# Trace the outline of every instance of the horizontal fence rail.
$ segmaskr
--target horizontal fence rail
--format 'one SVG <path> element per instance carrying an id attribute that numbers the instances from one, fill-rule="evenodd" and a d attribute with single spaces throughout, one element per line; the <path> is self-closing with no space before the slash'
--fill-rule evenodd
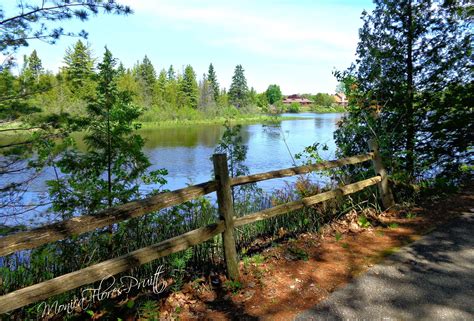
<path id="1" fill-rule="evenodd" d="M 337 197 L 351 194 L 362 190 L 367 187 L 374 185 L 382 181 L 380 176 L 376 176 L 371 178 L 351 184 L 337 188 L 337 189 L 322 193 L 295 201 L 283 204 L 241 217 L 234 219 L 234 224 L 236 227 L 248 224 L 283 214 L 326 201 Z"/>
<path id="2" fill-rule="evenodd" d="M 324 170 L 340 167 L 346 165 L 351 165 L 361 163 L 373 159 L 374 154 L 373 152 L 363 155 L 354 156 L 337 160 L 327 161 L 315 164 L 295 167 L 279 170 L 245 176 L 237 177 L 231 179 L 231 185 L 233 186 L 247 184 L 271 179 L 280 178 L 298 175 L 305 174 L 309 173 L 313 171 Z"/>
<path id="3" fill-rule="evenodd" d="M 76 217 L 60 222 L 41 227 L 28 231 L 20 232 L 0 238 L 0 256 L 4 256 L 17 251 L 35 248 L 44 244 L 64 239 L 74 235 L 79 235 L 87 232 L 132 218 L 138 217 L 148 213 L 177 205 L 196 198 L 216 191 L 218 185 L 213 181 L 208 182 L 161 194 L 144 199 L 128 203 L 110 208 L 93 215 L 85 215 Z"/>
<path id="4" fill-rule="evenodd" d="M 332 199 L 357 192 L 376 184 L 387 193 L 388 184 L 380 185 L 387 181 L 386 172 L 377 151 L 377 145 L 371 142 L 371 153 L 310 165 L 296 167 L 239 177 L 230 178 L 226 169 L 227 160 L 225 155 L 214 155 L 215 180 L 173 191 L 164 193 L 104 210 L 94 215 L 84 215 L 61 222 L 6 236 L 0 238 L 0 257 L 14 252 L 34 248 L 44 244 L 64 239 L 73 235 L 77 235 L 166 208 L 171 207 L 213 192 L 217 192 L 220 218 L 216 223 L 199 228 L 153 245 L 142 248 L 121 256 L 30 286 L 9 293 L 0 297 L 0 314 L 46 299 L 50 297 L 134 268 L 157 259 L 202 243 L 222 233 L 225 259 L 230 279 L 239 279 L 233 232 L 234 227 L 250 224 Z M 232 199 L 229 193 L 230 187 L 272 179 L 304 174 L 318 170 L 322 170 L 361 163 L 369 160 L 373 161 L 377 176 L 295 201 L 280 205 L 238 218 L 233 216 Z"/>
<path id="5" fill-rule="evenodd" d="M 224 230 L 224 222 L 220 222 L 203 227 L 147 247 L 145 247 L 122 256 L 99 263 L 77 271 L 70 273 L 30 286 L 12 292 L 0 297 L 0 314 L 46 299 L 53 296 L 108 277 L 126 271 L 157 259 L 186 249 L 194 245 L 202 243 L 223 232 Z"/>

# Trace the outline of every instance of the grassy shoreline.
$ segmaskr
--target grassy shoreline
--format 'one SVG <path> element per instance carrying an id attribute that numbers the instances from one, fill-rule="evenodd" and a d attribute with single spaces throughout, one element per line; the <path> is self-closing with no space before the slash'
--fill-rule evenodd
<path id="1" fill-rule="evenodd" d="M 345 109 L 334 108 L 323 108 L 319 109 L 302 109 L 299 113 L 295 113 L 291 116 L 287 116 L 264 114 L 242 115 L 235 117 L 225 117 L 221 116 L 209 118 L 185 119 L 166 119 L 153 121 L 139 120 L 143 128 L 170 127 L 177 127 L 199 125 L 221 125 L 228 121 L 229 121 L 233 124 L 246 124 L 269 123 L 276 123 L 285 120 L 303 120 L 308 118 L 299 116 L 300 113 L 307 113 L 307 112 L 319 114 L 330 113 L 338 113 L 345 112 Z M 17 120 L 12 122 L 0 124 L 0 130 L 7 130 L 2 132 L 2 136 L 16 136 L 20 133 L 14 130 L 10 131 L 8 129 L 22 128 L 26 125 L 22 122 Z M 31 131 L 21 131 L 19 132 L 26 133 Z"/>
<path id="2" fill-rule="evenodd" d="M 259 115 L 255 115 L 247 117 L 229 118 L 223 117 L 219 117 L 207 119 L 173 120 L 151 121 L 145 121 L 141 122 L 143 128 L 170 127 L 192 126 L 195 125 L 221 125 L 228 121 L 233 124 L 246 124 L 269 123 L 277 123 L 284 120 L 294 120 L 303 119 L 302 117 L 298 117 L 296 113 L 294 117 L 290 116 L 281 116 Z"/>

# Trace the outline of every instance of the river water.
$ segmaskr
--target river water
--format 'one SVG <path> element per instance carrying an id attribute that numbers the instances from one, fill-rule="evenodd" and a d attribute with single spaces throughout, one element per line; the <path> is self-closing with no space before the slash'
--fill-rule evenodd
<path id="1" fill-rule="evenodd" d="M 320 153 L 324 159 L 334 159 L 336 148 L 333 137 L 338 121 L 342 118 L 342 114 L 332 113 L 325 114 L 303 113 L 297 115 L 300 119 L 284 120 L 277 126 L 259 124 L 243 125 L 241 132 L 243 143 L 248 147 L 246 163 L 251 174 L 286 168 L 294 166 L 294 154 L 301 152 L 305 147 L 317 142 L 328 146 L 327 150 Z M 191 184 L 201 183 L 212 179 L 212 166 L 211 157 L 224 131 L 224 127 L 220 125 L 194 125 L 171 128 L 157 128 L 140 130 L 140 134 L 146 140 L 145 151 L 152 164 L 150 170 L 165 168 L 169 173 L 166 178 L 168 182 L 164 187 L 170 190 L 181 188 Z M 31 186 L 26 198 L 32 200 L 41 195 L 47 195 L 45 181 L 54 178 L 53 171 L 47 168 Z M 287 182 L 294 181 L 294 177 L 267 181 L 258 183 L 259 187 L 268 192 L 275 188 L 280 188 Z M 284 114 L 281 116 L 295 116 L 295 114 Z M 301 165 L 301 161 L 296 160 L 296 165 Z M 10 222 L 0 222 L 6 225 Z"/>

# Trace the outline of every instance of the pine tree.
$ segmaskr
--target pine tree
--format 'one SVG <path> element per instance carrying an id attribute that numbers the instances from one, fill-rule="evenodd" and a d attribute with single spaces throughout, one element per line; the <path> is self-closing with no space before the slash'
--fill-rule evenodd
<path id="1" fill-rule="evenodd" d="M 237 65 L 235 69 L 234 74 L 232 78 L 232 82 L 229 91 L 229 97 L 230 103 L 238 108 L 240 108 L 247 105 L 248 101 L 248 97 L 249 91 L 247 85 L 246 79 L 244 75 L 244 70 L 241 65 Z"/>
<path id="2" fill-rule="evenodd" d="M 91 79 L 94 73 L 94 61 L 90 47 L 85 45 L 80 39 L 74 46 L 67 49 L 64 59 L 66 66 L 64 69 L 66 73 L 66 78 L 72 85 L 73 89 L 81 88 L 87 81 Z"/>
<path id="3" fill-rule="evenodd" d="M 207 76 L 207 80 L 209 83 L 213 93 L 214 102 L 218 100 L 219 92 L 219 83 L 218 83 L 216 74 L 212 62 L 209 66 L 208 74 Z"/>
<path id="4" fill-rule="evenodd" d="M 184 74 L 179 84 L 179 90 L 181 98 L 180 101 L 180 105 L 189 107 L 193 108 L 197 108 L 198 104 L 198 93 L 199 95 L 198 85 L 196 79 L 196 75 L 191 65 L 187 65 L 185 69 Z"/>
<path id="5" fill-rule="evenodd" d="M 130 95 L 126 92 L 120 92 L 117 87 L 117 72 L 114 68 L 116 63 L 110 51 L 106 48 L 103 60 L 99 65 L 98 83 L 96 97 L 90 102 L 88 109 L 86 133 L 84 139 L 88 149 L 87 153 L 82 153 L 74 149 L 67 150 L 57 164 L 65 176 L 48 182 L 53 205 L 53 209 L 67 217 L 77 214 L 93 213 L 101 209 L 124 203 L 140 196 L 139 186 L 145 181 L 165 183 L 162 177 L 167 171 L 161 170 L 146 174 L 146 170 L 151 164 L 143 152 L 144 141 L 135 131 L 140 127 L 135 123 L 140 114 L 139 108 L 132 104 Z"/>

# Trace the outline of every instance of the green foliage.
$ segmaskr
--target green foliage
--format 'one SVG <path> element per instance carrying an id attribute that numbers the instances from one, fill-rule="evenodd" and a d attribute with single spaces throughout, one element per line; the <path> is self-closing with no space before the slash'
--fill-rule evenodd
<path id="1" fill-rule="evenodd" d="M 88 148 L 88 152 L 83 153 L 71 148 L 67 149 L 56 164 L 64 176 L 48 182 L 53 205 L 52 209 L 68 217 L 76 214 L 93 213 L 98 210 L 117 204 L 124 203 L 140 195 L 139 186 L 147 182 L 164 184 L 166 181 L 162 177 L 167 171 L 161 170 L 145 174 L 146 169 L 151 165 L 142 151 L 144 143 L 142 138 L 133 132 L 140 127 L 136 122 L 141 110 L 132 104 L 130 96 L 125 92 L 118 91 L 116 80 L 115 60 L 107 48 L 102 61 L 99 65 L 99 71 L 96 98 L 89 103 L 84 140 Z"/>
<path id="2" fill-rule="evenodd" d="M 282 94 L 281 90 L 279 86 L 275 84 L 271 84 L 273 85 L 269 85 L 265 93 L 268 103 L 272 105 L 276 103 L 277 102 L 281 101 L 283 97 Z"/>
<path id="3" fill-rule="evenodd" d="M 207 79 L 206 75 L 204 74 L 202 79 L 199 83 L 199 102 L 198 106 L 200 110 L 206 111 L 208 112 L 211 110 L 216 110 L 217 108 L 216 101 L 214 97 L 214 90 L 213 90 L 211 82 Z"/>
<path id="4" fill-rule="evenodd" d="M 35 81 L 39 81 L 40 76 L 43 74 L 44 70 L 43 68 L 41 59 L 38 57 L 36 49 L 35 51 L 34 49 L 29 57 L 28 56 L 27 63 L 27 68 L 29 72 L 30 72 L 32 77 Z"/>
<path id="5" fill-rule="evenodd" d="M 264 263 L 265 262 L 265 258 L 264 256 L 260 254 L 257 254 L 250 257 L 246 256 L 243 259 L 244 266 L 247 267 L 252 264 L 255 265 L 259 265 Z"/>
<path id="6" fill-rule="evenodd" d="M 317 93 L 317 94 L 312 97 L 312 98 L 314 105 L 324 107 L 331 107 L 335 102 L 334 97 L 331 95 L 324 93 Z"/>
<path id="7" fill-rule="evenodd" d="M 214 101 L 218 102 L 217 101 L 219 96 L 219 83 L 218 83 L 216 74 L 213 66 L 212 63 L 209 65 L 208 76 L 207 74 L 207 79 L 210 85 L 211 90 L 212 90 Z"/>
<path id="8" fill-rule="evenodd" d="M 134 68 L 134 72 L 137 83 L 138 82 L 140 89 L 138 92 L 140 94 L 142 103 L 147 107 L 150 107 L 152 104 L 155 91 L 156 77 L 156 72 L 149 58 L 145 55 L 143 61 Z"/>
<path id="9" fill-rule="evenodd" d="M 238 108 L 242 108 L 248 104 L 249 92 L 246 79 L 244 74 L 244 70 L 241 65 L 237 65 L 235 69 L 234 74 L 232 78 L 232 82 L 229 91 L 229 99 L 231 104 Z"/>
<path id="10" fill-rule="evenodd" d="M 64 69 L 66 76 L 66 80 L 69 82 L 71 90 L 78 93 L 77 97 L 85 97 L 90 89 L 90 88 L 83 89 L 86 84 L 91 84 L 91 81 L 94 74 L 94 62 L 95 60 L 92 56 L 92 52 L 89 45 L 86 46 L 81 40 L 78 40 L 74 46 L 67 49 L 64 59 L 65 66 Z"/>
<path id="11" fill-rule="evenodd" d="M 190 107 L 196 109 L 198 105 L 198 97 L 199 93 L 198 86 L 195 73 L 193 69 L 190 65 L 187 65 L 185 69 L 183 77 L 178 79 L 178 91 L 179 89 L 178 98 L 178 107 Z"/>
<path id="12" fill-rule="evenodd" d="M 234 295 L 238 293 L 242 288 L 243 287 L 242 282 L 229 280 L 224 283 L 224 288 L 229 291 L 233 293 Z"/>
<path id="13" fill-rule="evenodd" d="M 287 108 L 287 112 L 292 113 L 299 113 L 300 111 L 301 105 L 299 103 L 295 102 L 291 103 Z"/>
<path id="14" fill-rule="evenodd" d="M 193 255 L 193 250 L 190 248 L 180 253 L 171 255 L 169 259 L 170 261 L 170 266 L 172 270 L 171 275 L 173 278 L 173 283 L 172 287 L 173 291 L 179 291 L 184 283 L 184 278 L 186 271 L 186 267 L 188 263 L 191 259 Z"/>
<path id="15" fill-rule="evenodd" d="M 147 299 L 140 307 L 139 311 L 139 315 L 140 317 L 146 319 L 144 320 L 157 321 L 159 320 L 159 307 L 156 301 L 148 300 Z"/>
<path id="16" fill-rule="evenodd" d="M 368 220 L 366 216 L 362 215 L 358 218 L 358 221 L 357 221 L 360 227 L 365 228 L 367 228 L 371 226 L 371 224 L 369 220 Z"/>
<path id="17" fill-rule="evenodd" d="M 380 0 L 372 13 L 364 12 L 362 16 L 364 24 L 360 31 L 360 37 L 357 53 L 357 63 L 343 73 L 335 73 L 344 83 L 350 102 L 348 113 L 335 134 L 336 142 L 342 155 L 355 155 L 367 150 L 367 140 L 375 135 L 387 167 L 395 179 L 403 181 L 418 181 L 439 176 L 445 177 L 454 182 L 459 182 L 461 166 L 469 162 L 473 155 L 472 145 L 474 129 L 472 104 L 474 88 L 471 67 L 472 48 L 471 43 L 473 34 L 468 21 L 463 18 L 466 7 L 457 1 L 384 1 Z"/>
<path id="18" fill-rule="evenodd" d="M 344 113 L 347 111 L 345 107 L 340 105 L 334 104 L 328 107 L 322 106 L 320 106 L 313 104 L 310 108 L 311 111 L 317 113 Z"/>
<path id="19" fill-rule="evenodd" d="M 227 155 L 229 171 L 229 175 L 232 177 L 242 176 L 248 174 L 248 167 L 244 163 L 246 158 L 248 147 L 243 144 L 241 133 L 241 125 L 237 125 L 233 126 L 227 121 L 224 125 L 225 129 L 224 133 L 217 146 L 214 151 L 216 153 L 223 153 Z"/>
<path id="20" fill-rule="evenodd" d="M 300 248 L 296 247 L 289 247 L 288 250 L 292 255 L 297 256 L 295 257 L 299 260 L 307 261 L 309 260 L 309 256 L 307 252 L 304 250 Z"/>
<path id="21" fill-rule="evenodd" d="M 411 219 L 416 218 L 417 216 L 417 214 L 412 212 L 407 212 L 405 216 L 406 218 Z"/>

